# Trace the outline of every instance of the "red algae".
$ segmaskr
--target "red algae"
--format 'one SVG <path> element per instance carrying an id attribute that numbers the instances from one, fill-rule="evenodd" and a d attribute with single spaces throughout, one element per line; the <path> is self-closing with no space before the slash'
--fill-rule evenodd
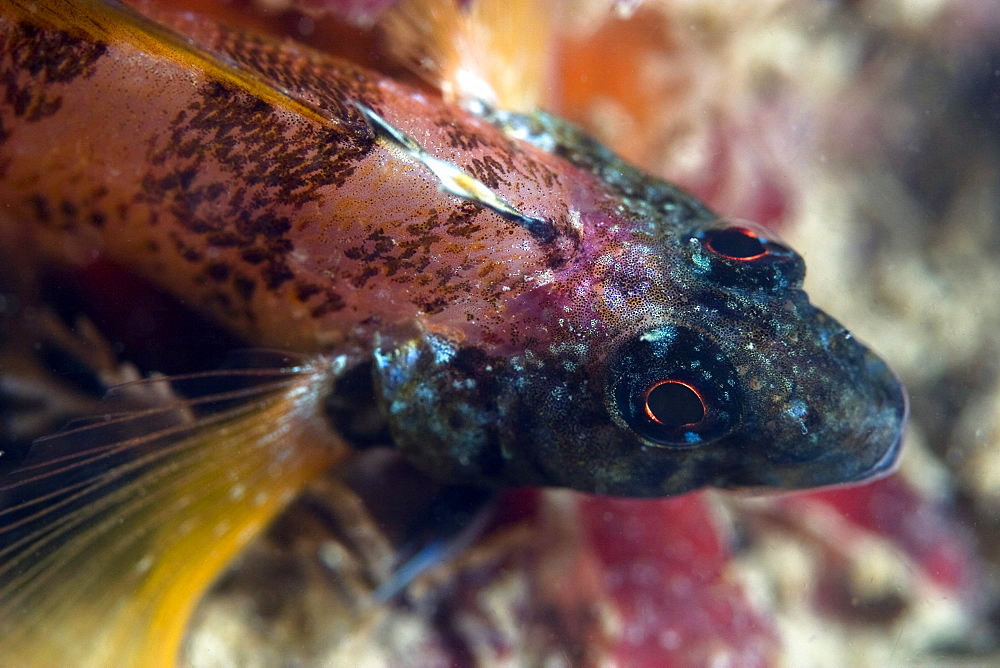
<path id="1" fill-rule="evenodd" d="M 580 518 L 586 528 L 587 543 L 599 562 L 603 585 L 621 622 L 619 632 L 607 655 L 619 665 L 717 665 L 770 666 L 780 653 L 779 634 L 765 611 L 754 607 L 740 583 L 732 578 L 732 557 L 709 498 L 698 493 L 667 500 L 641 503 L 587 498 L 580 501 Z"/>

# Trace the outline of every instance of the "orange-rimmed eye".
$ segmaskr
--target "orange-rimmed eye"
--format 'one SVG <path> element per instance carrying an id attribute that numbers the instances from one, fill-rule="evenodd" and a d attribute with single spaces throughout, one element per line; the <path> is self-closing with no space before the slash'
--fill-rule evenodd
<path id="1" fill-rule="evenodd" d="M 742 289 L 769 291 L 800 287 L 805 269 L 801 258 L 791 249 L 779 241 L 772 232 L 748 222 L 734 225 L 720 220 L 692 233 L 701 244 L 691 246 L 693 250 L 692 263 L 699 272 L 723 286 Z"/>
<path id="2" fill-rule="evenodd" d="M 706 233 L 704 240 L 705 246 L 717 254 L 732 260 L 745 261 L 752 261 L 768 255 L 769 251 L 768 246 L 754 231 L 744 227 L 731 227 L 722 229 L 712 230 Z"/>
<path id="3" fill-rule="evenodd" d="M 675 380 L 662 380 L 655 383 L 646 391 L 644 399 L 644 410 L 649 419 L 667 428 L 672 429 L 696 425 L 702 421 L 706 414 L 706 406 L 698 390 L 690 384 Z"/>
<path id="4" fill-rule="evenodd" d="M 635 434 L 647 446 L 669 448 L 696 448 L 723 437 L 737 428 L 741 415 L 741 402 L 735 369 L 719 352 L 718 344 L 705 333 L 679 326 L 666 325 L 636 335 L 625 342 L 617 352 L 608 370 L 606 401 L 612 420 Z"/>

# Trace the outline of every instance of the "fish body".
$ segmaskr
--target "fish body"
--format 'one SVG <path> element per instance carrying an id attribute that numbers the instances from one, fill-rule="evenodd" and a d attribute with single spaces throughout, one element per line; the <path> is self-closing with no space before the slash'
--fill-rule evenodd
<path id="1" fill-rule="evenodd" d="M 91 10 L 98 25 L 121 19 L 98 3 L 52 3 L 53 10 L 5 18 L 4 178 L 0 190 L 7 217 L 45 261 L 82 262 L 104 255 L 175 294 L 253 343 L 297 352 L 348 355 L 349 364 L 374 360 L 385 414 L 407 416 L 394 426 L 402 443 L 418 437 L 402 424 L 422 424 L 421 434 L 441 434 L 441 445 L 424 459 L 452 459 L 445 477 L 497 478 L 518 484 L 557 484 L 617 494 L 666 495 L 704 484 L 822 484 L 855 479 L 886 466 L 902 418 L 902 394 L 890 371 L 834 321 L 810 305 L 801 289 L 803 260 L 765 233 L 727 225 L 694 198 L 623 163 L 584 136 L 549 116 L 474 115 L 408 86 L 291 44 L 279 44 L 186 17 L 161 17 L 206 65 L 185 52 L 157 53 L 113 25 L 88 30 L 81 16 Z M 633 432 L 634 397 L 611 390 L 640 363 L 668 365 L 656 373 L 696 385 L 695 408 L 716 422 L 710 438 L 690 429 L 652 439 Z M 489 207 L 479 195 L 457 196 L 420 156 L 431 156 L 508 204 L 514 215 Z M 454 462 L 493 456 L 491 475 Z M 497 442 L 510 424 L 530 426 L 514 443 Z M 750 246 L 750 256 L 720 250 L 721 240 Z M 505 387 L 533 396 L 528 403 L 506 396 Z M 548 450 L 558 461 L 540 463 Z"/>
<path id="2" fill-rule="evenodd" d="M 704 485 L 802 487 L 857 481 L 892 471 L 907 407 L 901 387 L 885 364 L 834 320 L 810 304 L 802 289 L 803 259 L 765 230 L 725 222 L 689 194 L 631 167 L 574 128 L 545 113 L 521 114 L 480 106 L 471 112 L 420 89 L 296 45 L 235 32 L 198 19 L 144 9 L 146 16 L 114 3 L 4 0 L 0 4 L 0 205 L 0 242 L 36 265 L 83 266 L 101 257 L 147 279 L 252 344 L 283 349 L 310 360 L 291 384 L 311 400 L 293 405 L 274 387 L 292 438 L 311 444 L 282 450 L 285 459 L 316 452 L 316 421 L 329 432 L 331 466 L 351 444 L 323 407 L 344 370 L 363 368 L 373 381 L 371 398 L 397 449 L 424 471 L 447 482 L 568 487 L 594 493 L 646 497 L 678 494 Z M 250 413 L 228 416 L 225 429 L 249 434 L 210 460 L 223 471 L 226 455 L 261 438 Z M 219 433 L 208 427 L 183 442 L 193 452 Z M 220 569 L 252 532 L 214 561 Z M 259 528 L 266 512 L 236 526 Z M 187 481 L 174 491 L 200 492 Z"/>
<path id="3" fill-rule="evenodd" d="M 24 26 L 7 36 L 12 104 L 6 116 L 12 130 L 4 153 L 12 162 L 3 188 L 15 219 L 37 221 L 39 245 L 62 261 L 102 254 L 149 277 L 255 343 L 299 351 L 318 352 L 371 341 L 373 334 L 421 317 L 478 338 L 484 327 L 503 329 L 505 305 L 527 291 L 545 270 L 544 254 L 525 229 L 499 223 L 492 212 L 443 192 L 428 171 L 378 145 L 357 104 L 372 108 L 443 161 L 456 164 L 523 208 L 542 211 L 557 225 L 568 226 L 571 179 L 560 160 L 532 146 L 517 144 L 486 122 L 388 79 L 294 46 L 268 43 L 200 21 L 181 19 L 175 24 L 217 57 L 238 64 L 268 86 L 285 92 L 283 100 L 271 101 L 182 61 L 151 55 L 128 43 L 99 44 L 73 34 Z"/>

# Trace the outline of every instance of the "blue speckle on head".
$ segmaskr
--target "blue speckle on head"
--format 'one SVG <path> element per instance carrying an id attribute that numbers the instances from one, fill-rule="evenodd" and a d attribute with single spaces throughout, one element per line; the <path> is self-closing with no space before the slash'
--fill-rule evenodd
<path id="1" fill-rule="evenodd" d="M 686 443 L 691 444 L 696 444 L 701 442 L 702 438 L 698 435 L 692 432 L 686 432 L 684 435 L 684 439 Z"/>
<path id="2" fill-rule="evenodd" d="M 689 241 L 692 247 L 692 261 L 696 269 L 700 273 L 707 273 L 711 271 L 711 260 L 709 256 L 702 251 L 702 243 L 696 238 L 692 237 Z"/>
<path id="3" fill-rule="evenodd" d="M 672 326 L 665 326 L 645 332 L 640 338 L 641 341 L 652 343 L 671 343 L 676 336 L 676 328 Z"/>
<path id="4" fill-rule="evenodd" d="M 455 356 L 456 352 L 455 347 L 445 340 L 432 336 L 427 339 L 430 348 L 434 356 L 435 363 L 440 364 L 446 364 Z"/>
<path id="5" fill-rule="evenodd" d="M 807 405 L 802 400 L 793 400 L 789 405 L 787 411 L 790 416 L 794 418 L 802 418 L 808 411 Z"/>
<path id="6" fill-rule="evenodd" d="M 379 372 L 383 388 L 390 389 L 397 388 L 405 383 L 419 356 L 419 352 L 411 341 L 399 349 L 392 350 L 385 352 L 377 348 L 373 353 L 375 365 Z"/>
<path id="7" fill-rule="evenodd" d="M 794 400 L 789 403 L 786 413 L 799 423 L 802 433 L 807 435 L 808 431 L 807 426 L 802 418 L 808 413 L 808 407 L 806 403 L 800 400 Z"/>

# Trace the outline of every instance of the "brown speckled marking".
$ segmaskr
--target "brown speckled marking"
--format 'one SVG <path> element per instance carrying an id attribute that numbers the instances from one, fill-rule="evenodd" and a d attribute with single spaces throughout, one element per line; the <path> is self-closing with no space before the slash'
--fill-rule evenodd
<path id="1" fill-rule="evenodd" d="M 443 119 L 438 121 L 437 126 L 443 130 L 450 146 L 461 151 L 472 151 L 479 148 L 488 147 L 488 142 L 484 141 L 482 136 L 474 133 L 464 132 L 460 131 L 451 123 Z"/>
<path id="2" fill-rule="evenodd" d="M 469 243 L 483 228 L 477 221 L 482 209 L 477 204 L 463 201 L 445 215 L 435 210 L 429 211 L 425 220 L 407 225 L 394 236 L 390 236 L 383 228 L 376 228 L 360 244 L 344 249 L 345 257 L 362 262 L 365 269 L 349 278 L 354 287 L 362 288 L 374 277 L 381 275 L 396 283 L 412 283 L 429 289 L 424 292 L 435 296 L 419 300 L 418 304 L 423 312 L 430 314 L 439 312 L 448 306 L 457 294 L 472 290 L 469 280 L 457 280 L 469 267 L 450 267 L 427 271 L 433 257 L 432 247 L 446 239 Z M 488 298 L 499 298 L 499 288 L 497 284 Z M 443 247 L 445 252 L 453 245 L 458 243 Z"/>
<path id="3" fill-rule="evenodd" d="M 207 37 L 208 46 L 278 87 L 320 107 L 335 121 L 322 129 L 309 124 L 275 127 L 275 115 L 268 104 L 214 81 L 203 88 L 198 100 L 179 114 L 150 154 L 154 166 L 144 180 L 144 198 L 152 205 L 166 205 L 188 230 L 202 237 L 207 248 L 238 248 L 238 258 L 248 266 L 241 272 L 223 272 L 213 265 L 199 274 L 220 284 L 221 291 L 228 280 L 236 296 L 248 305 L 259 287 L 274 292 L 296 278 L 286 259 L 294 247 L 291 214 L 319 198 L 318 188 L 340 186 L 352 176 L 356 166 L 374 146 L 369 130 L 349 100 L 371 100 L 375 86 L 365 73 L 342 63 L 340 76 L 332 75 L 329 60 L 265 39 L 221 28 Z M 293 287 L 294 299 L 311 305 L 310 316 L 317 317 L 344 309 L 344 298 L 330 287 L 303 280 Z M 200 176 L 216 168 L 223 176 L 218 182 L 204 182 Z M 355 285 L 368 280 L 362 273 L 350 282 Z M 236 192 L 228 192 L 227 185 L 239 183 Z M 246 318 L 255 320 L 248 308 Z"/>
<path id="4" fill-rule="evenodd" d="M 79 78 L 93 76 L 97 62 L 107 51 L 106 44 L 79 39 L 59 30 L 45 30 L 26 24 L 20 24 L 6 36 L 0 36 L 0 52 L 4 55 L 0 73 L 4 108 L 12 111 L 15 117 L 28 122 L 37 122 L 58 112 L 64 102 L 59 88 Z M 6 138 L 0 133 L 0 141 Z"/>
<path id="5" fill-rule="evenodd" d="M 378 111 L 386 104 L 378 79 L 365 71 L 294 45 L 220 28 L 202 36 L 206 45 L 298 99 L 302 99 L 328 114 L 335 128 L 343 129 L 344 152 L 330 156 L 344 171 L 345 179 L 353 173 L 355 160 L 363 159 L 371 147 L 372 135 L 353 104 L 356 100 Z M 477 267 L 460 267 L 448 274 L 424 272 L 442 252 L 462 251 L 469 246 L 492 242 L 485 235 L 498 239 L 517 233 L 514 221 L 486 230 L 482 207 L 463 204 L 445 214 L 428 211 L 424 221 L 389 230 L 376 224 L 366 230 L 366 236 L 343 251 L 346 258 L 363 262 L 339 273 L 340 280 L 357 291 L 381 275 L 397 283 L 410 282 L 425 288 L 425 297 L 413 300 L 427 312 L 440 312 L 460 289 L 470 289 L 468 280 L 460 284 L 454 276 Z M 478 149 L 486 155 L 453 156 L 457 164 L 492 189 L 511 189 L 527 181 L 548 189 L 559 185 L 559 177 L 548 165 L 526 158 L 523 148 L 499 132 L 479 132 L 475 122 L 457 122 L 454 116 L 440 116 L 436 110 L 428 121 L 442 133 L 446 145 L 462 150 Z M 208 236 L 208 241 L 217 247 L 238 247 L 245 262 L 260 266 L 260 279 L 268 289 L 280 287 L 294 278 L 283 259 L 284 251 L 267 242 L 253 247 L 237 243 L 232 234 Z M 542 261 L 552 270 L 564 265 L 574 253 L 578 238 L 563 214 L 551 218 L 558 236 L 569 243 L 545 244 Z M 343 299 L 326 286 L 315 285 L 304 293 L 297 285 L 292 298 L 327 299 L 318 307 L 313 303 L 312 315 L 343 309 Z M 476 287 L 482 297 L 494 303 L 500 296 L 501 274 L 493 280 L 480 280 Z M 295 147 L 315 139 L 293 135 L 285 140 Z M 331 177 L 330 185 L 340 186 L 344 181 Z M 348 149 L 353 145 L 358 150 L 352 154 Z M 444 215 L 449 221 L 440 227 Z"/>
<path id="6" fill-rule="evenodd" d="M 13 193 L 13 197 L 43 196 L 37 203 L 17 202 L 20 212 L 54 233 L 44 237 L 47 252 L 80 263 L 103 254 L 146 275 L 250 340 L 274 345 L 324 349 L 348 337 L 366 337 L 370 308 L 390 327 L 408 318 L 441 315 L 443 322 L 504 330 L 510 321 L 507 304 L 535 286 L 531 278 L 566 266 L 580 249 L 580 231 L 569 224 L 569 180 L 550 157 L 513 140 L 488 123 L 398 83 L 302 47 L 234 32 L 185 15 L 169 14 L 166 23 L 220 61 L 253 73 L 248 79 L 282 93 L 276 98 L 225 76 L 225 68 L 191 69 L 186 61 L 139 54 L 126 42 L 111 41 L 92 81 L 66 91 L 63 113 L 49 118 L 53 134 L 12 126 L 14 141 L 35 156 L 50 156 L 56 169 L 21 160 L 20 171 L 41 170 L 40 187 Z M 385 114 L 387 121 L 424 142 L 428 152 L 471 174 L 539 225 L 535 228 L 443 192 L 430 174 L 379 146 L 355 102 Z M 132 142 L 103 142 L 86 134 L 82 143 L 72 142 L 74 121 Z M 101 184 L 112 188 L 111 196 L 89 198 L 82 189 Z M 524 328 L 539 320 L 534 312 L 525 312 Z M 325 120 L 301 112 L 307 106 Z"/>
<path id="7" fill-rule="evenodd" d="M 510 185 L 509 181 L 504 175 L 509 171 L 495 159 L 491 156 L 487 155 L 482 158 L 476 158 L 472 160 L 468 168 L 468 171 L 490 188 L 496 190 L 502 182 L 505 185 Z"/>
<path id="8" fill-rule="evenodd" d="M 310 312 L 311 317 L 318 318 L 344 309 L 346 305 L 342 296 L 336 292 L 329 288 L 320 288 L 323 298 L 319 305 L 314 307 Z"/>
<path id="9" fill-rule="evenodd" d="M 186 230 L 202 238 L 201 249 L 235 248 L 249 268 L 239 274 L 208 263 L 199 275 L 220 284 L 231 280 L 232 289 L 245 301 L 250 301 L 258 286 L 275 291 L 295 277 L 285 258 L 294 248 L 291 213 L 318 199 L 320 187 L 340 185 L 353 174 L 354 166 L 373 146 L 367 128 L 362 122 L 319 128 L 309 124 L 282 125 L 270 105 L 243 92 L 210 81 L 188 107 L 176 115 L 172 123 L 154 143 L 149 156 L 150 169 L 142 180 L 141 203 L 169 211 Z M 204 261 L 204 252 L 192 252 L 191 243 L 174 237 L 182 257 L 195 264 Z M 340 303 L 336 296 L 317 306 Z"/>
<path id="10" fill-rule="evenodd" d="M 256 289 L 256 284 L 253 280 L 242 274 L 238 274 L 234 277 L 233 282 L 235 287 L 240 296 L 246 301 L 250 301 L 251 300 Z"/>
<path id="11" fill-rule="evenodd" d="M 106 44 L 82 40 L 60 30 L 47 30 L 22 23 L 14 26 L 9 32 L 0 34 L 0 146 L 9 139 L 14 122 L 33 124 L 55 115 L 63 107 L 63 89 L 77 79 L 91 77 L 96 70 L 97 62 L 107 51 Z M 27 195 L 27 204 L 41 226 L 61 232 L 73 232 L 83 224 L 98 228 L 105 226 L 107 214 L 97 206 L 107 193 L 106 188 L 96 187 L 78 204 L 65 199 L 56 200 L 37 193 Z M 0 173 L 6 170 L 0 161 Z"/>
<path id="12" fill-rule="evenodd" d="M 356 137 L 360 139 L 358 132 L 368 136 L 367 127 L 351 101 L 360 100 L 377 106 L 375 92 L 376 82 L 370 79 L 367 73 L 344 62 L 337 62 L 336 72 L 331 72 L 331 61 L 313 52 L 257 36 L 222 28 L 219 32 L 213 47 L 244 67 L 260 75 L 276 87 L 307 99 L 329 113 L 330 119 L 351 119 Z"/>
<path id="13" fill-rule="evenodd" d="M 542 184 L 547 188 L 556 187 L 560 177 L 546 165 L 530 160 L 520 161 L 526 171 L 518 170 L 515 158 L 521 151 L 518 146 L 505 136 L 502 141 L 486 139 L 484 135 L 469 131 L 456 125 L 452 119 L 442 118 L 434 124 L 444 132 L 450 146 L 461 151 L 473 151 L 477 149 L 486 149 L 490 152 L 483 160 L 475 159 L 464 167 L 491 188 L 496 188 L 488 179 L 495 179 L 502 174 L 510 174 Z M 503 179 L 503 183 L 509 183 L 509 179 Z M 501 180 L 496 180 L 492 183 L 497 184 Z"/>
<path id="14" fill-rule="evenodd" d="M 68 199 L 55 199 L 39 193 L 34 193 L 27 196 L 26 201 L 35 221 L 42 227 L 54 231 L 72 234 L 85 227 L 103 228 L 107 221 L 107 215 L 97 206 L 106 193 L 96 188 L 93 192 L 76 201 Z"/>

